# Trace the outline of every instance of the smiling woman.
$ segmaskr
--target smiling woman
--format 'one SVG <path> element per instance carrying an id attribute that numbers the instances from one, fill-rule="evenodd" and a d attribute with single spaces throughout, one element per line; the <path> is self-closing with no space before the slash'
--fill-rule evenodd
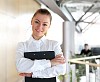
<path id="1" fill-rule="evenodd" d="M 19 75 L 32 78 L 34 81 L 34 78 L 44 78 L 53 79 L 51 78 L 56 77 L 60 75 L 64 75 L 66 71 L 65 59 L 62 53 L 62 50 L 59 43 L 57 41 L 46 39 L 46 37 L 45 37 L 47 32 L 50 27 L 52 18 L 51 13 L 46 9 L 38 9 L 34 15 L 33 16 L 31 21 L 32 29 L 32 34 L 29 40 L 23 42 L 19 42 L 17 47 L 16 54 L 16 66 L 19 73 Z M 55 58 L 49 60 L 43 59 L 37 60 L 37 59 L 32 60 L 24 57 L 25 56 L 25 52 L 39 52 L 42 51 L 47 51 L 47 52 L 51 51 L 55 52 Z M 41 54 L 40 57 L 42 54 L 41 52 Z M 39 67 L 41 68 L 36 68 Z"/>
<path id="2" fill-rule="evenodd" d="M 41 38 L 43 36 L 45 35 L 43 34 L 46 34 L 48 29 L 49 29 L 51 22 L 52 18 L 50 13 L 46 10 L 44 10 L 46 9 L 42 10 L 41 9 L 37 11 L 34 15 L 31 21 L 32 29 L 33 33 L 32 36 L 37 40 Z"/>

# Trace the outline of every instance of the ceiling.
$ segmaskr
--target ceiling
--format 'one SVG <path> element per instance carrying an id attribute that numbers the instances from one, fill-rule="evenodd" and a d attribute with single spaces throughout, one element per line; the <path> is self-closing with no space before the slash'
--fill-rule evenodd
<path id="1" fill-rule="evenodd" d="M 89 25 L 97 24 L 96 23 L 97 20 L 94 20 L 98 17 L 100 17 L 100 0 L 55 0 L 59 7 L 65 6 L 67 8 L 70 13 L 70 14 L 75 22 L 76 22 L 76 30 L 77 28 L 78 32 L 82 32 L 87 28 L 88 28 Z M 84 12 L 79 18 L 77 21 L 74 16 L 71 14 L 75 12 L 78 12 L 79 16 L 82 12 Z M 80 26 L 80 23 L 83 23 L 88 25 L 83 28 L 81 24 Z M 91 13 L 91 14 L 87 16 L 87 13 Z M 90 20 L 88 21 L 86 21 L 90 18 L 91 18 L 91 22 Z M 98 14 L 95 16 L 94 16 L 97 12 Z"/>
<path id="2" fill-rule="evenodd" d="M 70 12 L 76 12 L 76 11 L 81 10 L 82 11 L 82 10 L 85 12 L 88 10 L 88 12 L 100 12 L 100 0 L 55 0 L 59 6 L 65 5 L 69 9 Z M 88 9 L 89 9 L 89 10 Z"/>

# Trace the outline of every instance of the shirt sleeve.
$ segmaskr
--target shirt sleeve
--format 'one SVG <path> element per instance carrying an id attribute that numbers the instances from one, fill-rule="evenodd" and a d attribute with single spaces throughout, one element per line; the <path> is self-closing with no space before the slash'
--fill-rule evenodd
<path id="1" fill-rule="evenodd" d="M 62 64 L 51 67 L 45 69 L 40 71 L 33 71 L 33 73 L 32 77 L 45 78 L 55 77 L 60 75 L 64 75 L 66 72 L 66 63 L 64 64 Z M 59 43 L 58 42 L 54 42 L 53 44 L 54 48 L 53 46 L 55 53 L 55 55 L 62 54 L 62 50 Z"/>
<path id="2" fill-rule="evenodd" d="M 17 49 L 16 52 L 16 67 L 18 72 L 31 73 L 32 71 L 36 71 L 45 69 L 49 67 L 51 67 L 51 65 L 50 60 L 44 60 L 46 59 L 40 60 L 33 60 L 35 61 L 25 58 L 24 57 L 25 48 L 24 43 L 18 43 Z"/>
<path id="3" fill-rule="evenodd" d="M 55 77 L 60 75 L 64 75 L 66 71 L 66 64 L 61 64 L 63 65 L 59 65 L 48 68 L 45 69 L 40 71 L 34 71 L 32 77 L 35 78 L 48 78 Z"/>

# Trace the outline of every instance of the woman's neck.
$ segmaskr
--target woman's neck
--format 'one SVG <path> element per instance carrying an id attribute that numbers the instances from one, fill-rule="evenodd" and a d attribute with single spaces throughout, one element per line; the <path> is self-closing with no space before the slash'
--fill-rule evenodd
<path id="1" fill-rule="evenodd" d="M 39 37 L 32 35 L 32 37 L 36 40 L 38 40 L 42 38 L 44 36 Z"/>

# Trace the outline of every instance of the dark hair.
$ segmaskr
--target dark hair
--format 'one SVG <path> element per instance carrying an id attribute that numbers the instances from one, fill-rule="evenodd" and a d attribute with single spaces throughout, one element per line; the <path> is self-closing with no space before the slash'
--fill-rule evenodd
<path id="1" fill-rule="evenodd" d="M 39 14 L 48 15 L 50 16 L 50 24 L 52 20 L 52 18 L 51 13 L 46 9 L 38 9 L 33 16 L 34 18 L 39 12 Z"/>
<path id="2" fill-rule="evenodd" d="M 87 42 L 85 45 L 84 43 L 84 46 L 88 46 Z"/>

